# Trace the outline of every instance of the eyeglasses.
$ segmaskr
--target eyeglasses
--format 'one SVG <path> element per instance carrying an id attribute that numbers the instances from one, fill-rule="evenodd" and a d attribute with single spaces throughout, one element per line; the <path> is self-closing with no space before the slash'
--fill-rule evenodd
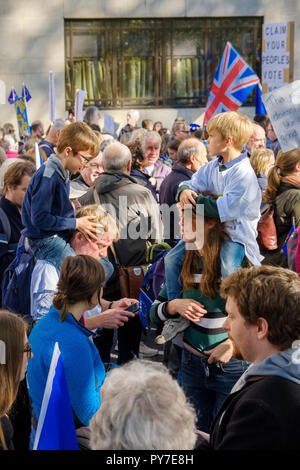
<path id="1" fill-rule="evenodd" d="M 90 159 L 81 154 L 80 152 L 76 151 L 73 150 L 73 154 L 76 156 L 77 155 L 79 155 L 84 162 L 84 163 L 88 164 L 86 163 L 89 163 Z"/>
<path id="2" fill-rule="evenodd" d="M 32 352 L 32 348 L 31 344 L 27 343 L 24 347 L 24 348 L 23 352 L 26 353 L 27 353 L 27 358 L 30 359 L 31 357 Z"/>

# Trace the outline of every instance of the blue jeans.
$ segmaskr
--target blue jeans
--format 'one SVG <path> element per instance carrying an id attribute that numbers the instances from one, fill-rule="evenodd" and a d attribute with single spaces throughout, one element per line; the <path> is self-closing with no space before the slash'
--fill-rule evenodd
<path id="1" fill-rule="evenodd" d="M 75 252 L 68 243 L 61 237 L 57 235 L 54 235 L 49 237 L 41 239 L 28 239 L 29 245 L 34 255 L 38 259 L 45 260 L 49 262 L 55 266 L 59 270 L 64 259 L 68 256 L 76 256 Z"/>
<path id="2" fill-rule="evenodd" d="M 168 300 L 176 299 L 181 297 L 181 291 L 182 283 L 181 285 L 180 275 L 182 267 L 182 263 L 185 251 L 185 243 L 182 239 L 178 244 L 167 253 L 164 259 L 166 284 Z M 242 263 L 245 253 L 244 247 L 241 243 L 234 242 L 229 238 L 227 238 L 222 247 L 220 256 L 221 260 L 221 272 L 223 279 L 240 267 Z"/>
<path id="3" fill-rule="evenodd" d="M 227 363 L 218 363 L 208 364 L 207 359 L 197 356 L 184 348 L 182 356 L 182 387 L 188 400 L 191 402 L 195 409 L 197 416 L 197 429 L 205 432 L 209 432 L 211 423 L 222 403 L 229 394 L 233 386 L 248 367 L 249 363 L 245 361 L 241 361 L 233 358 Z"/>

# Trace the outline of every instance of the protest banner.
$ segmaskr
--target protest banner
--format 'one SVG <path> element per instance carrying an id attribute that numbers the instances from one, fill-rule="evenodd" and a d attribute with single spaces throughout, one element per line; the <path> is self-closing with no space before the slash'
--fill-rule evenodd
<path id="1" fill-rule="evenodd" d="M 282 22 L 280 23 L 263 24 L 263 31 L 262 54 L 262 92 L 266 93 L 285 85 L 285 84 L 293 81 L 294 44 L 294 22 Z"/>
<path id="2" fill-rule="evenodd" d="M 294 82 L 276 89 L 266 94 L 262 95 L 262 99 L 272 123 L 273 128 L 279 141 L 281 147 L 284 152 L 300 147 L 300 79 Z"/>
<path id="3" fill-rule="evenodd" d="M 87 96 L 87 91 L 78 89 L 76 90 L 75 107 L 75 115 L 76 121 L 83 121 L 83 106 L 85 98 L 86 94 Z"/>

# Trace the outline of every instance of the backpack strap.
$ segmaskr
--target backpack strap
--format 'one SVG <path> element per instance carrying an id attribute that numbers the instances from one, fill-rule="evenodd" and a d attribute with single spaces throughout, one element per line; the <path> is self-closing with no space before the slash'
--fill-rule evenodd
<path id="1" fill-rule="evenodd" d="M 4 210 L 0 207 L 0 216 L 3 227 L 4 232 L 5 236 L 6 234 L 7 242 L 9 242 L 11 235 L 11 226 L 8 218 Z"/>
<path id="2" fill-rule="evenodd" d="M 11 227 L 10 222 L 4 210 L 0 207 L 0 216 L 4 232 L 5 237 L 6 235 L 8 252 L 16 252 L 18 245 L 18 243 L 9 243 L 9 242 L 11 235 Z M 0 235 L 0 243 L 6 244 L 6 241 L 3 236 L 1 240 L 1 233 Z"/>

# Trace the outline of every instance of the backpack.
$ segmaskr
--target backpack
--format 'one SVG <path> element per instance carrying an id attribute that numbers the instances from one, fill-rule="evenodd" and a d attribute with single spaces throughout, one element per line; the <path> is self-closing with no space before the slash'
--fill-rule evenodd
<path id="1" fill-rule="evenodd" d="M 147 263 L 150 263 L 142 281 L 141 287 L 150 299 L 154 302 L 158 295 L 165 281 L 165 277 L 164 258 L 167 253 L 171 248 L 170 245 L 164 242 L 163 242 L 152 245 L 147 252 Z"/>
<path id="2" fill-rule="evenodd" d="M 289 269 L 297 273 L 300 278 L 300 227 L 299 227 L 294 230 L 294 231 L 289 237 L 286 243 L 288 265 Z"/>
<path id="3" fill-rule="evenodd" d="M 26 244 L 23 236 L 21 236 L 16 256 L 5 271 L 3 276 L 1 288 L 2 288 L 2 308 L 6 309 L 15 313 L 22 315 L 25 321 L 26 321 L 31 325 L 33 321 L 30 312 L 30 289 L 32 272 L 36 263 L 36 259 L 33 254 L 28 245 Z"/>

